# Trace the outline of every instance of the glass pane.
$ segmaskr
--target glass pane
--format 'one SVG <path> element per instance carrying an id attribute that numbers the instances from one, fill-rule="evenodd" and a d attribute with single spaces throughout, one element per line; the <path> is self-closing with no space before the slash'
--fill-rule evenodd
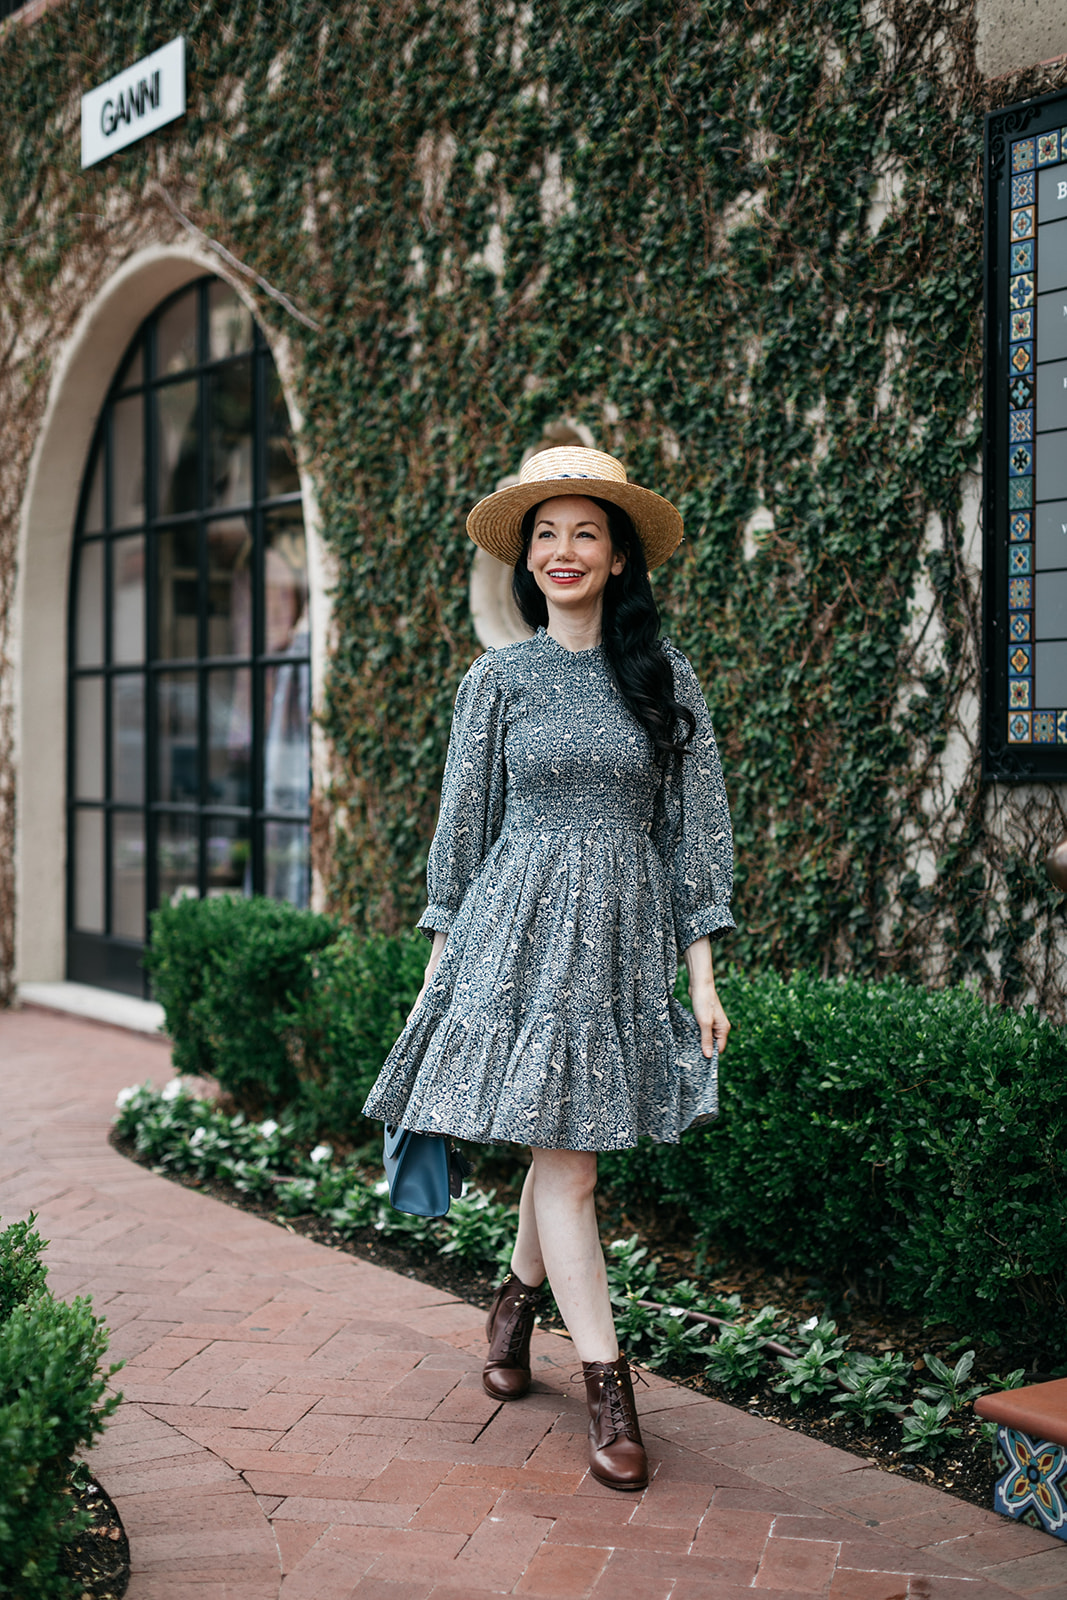
<path id="1" fill-rule="evenodd" d="M 207 689 L 208 745 L 208 783 L 210 800 L 218 805 L 247 806 L 251 804 L 251 668 L 216 670 L 209 675 Z"/>
<path id="2" fill-rule="evenodd" d="M 145 843 L 143 814 L 137 813 L 115 813 L 112 818 L 112 867 L 111 932 L 115 935 L 139 940 L 145 937 Z"/>
<path id="3" fill-rule="evenodd" d="M 156 395 L 158 427 L 159 483 L 158 499 L 160 516 L 195 510 L 199 503 L 198 456 L 198 382 L 194 379 L 160 389 Z"/>
<path id="4" fill-rule="evenodd" d="M 265 595 L 265 652 L 271 654 L 288 652 L 302 653 L 308 650 L 308 592 L 305 539 L 302 510 L 298 504 L 271 511 L 265 519 L 264 579 Z"/>
<path id="5" fill-rule="evenodd" d="M 249 833 L 250 824 L 247 819 L 209 818 L 206 823 L 205 849 L 206 853 L 207 895 L 237 892 L 247 895 L 252 893 L 251 849 Z"/>
<path id="6" fill-rule="evenodd" d="M 232 288 L 217 279 L 209 288 L 208 330 L 209 346 L 209 359 L 214 360 L 239 354 L 253 347 L 253 321 L 251 313 Z"/>
<path id="7" fill-rule="evenodd" d="M 111 523 L 113 527 L 127 527 L 143 522 L 145 515 L 144 471 L 144 396 L 138 395 L 116 402 L 112 409 L 112 466 Z"/>
<path id="8" fill-rule="evenodd" d="M 93 542 L 81 546 L 78 563 L 75 639 L 75 659 L 79 666 L 100 666 L 104 660 L 104 543 Z"/>
<path id="9" fill-rule="evenodd" d="M 272 362 L 269 366 L 268 378 L 267 497 L 273 497 L 298 491 L 300 486 L 289 416 L 277 371 Z"/>
<path id="10" fill-rule="evenodd" d="M 253 548 L 250 519 L 232 518 L 208 526 L 208 587 L 207 651 L 210 656 L 252 655 L 252 570 Z"/>
<path id="11" fill-rule="evenodd" d="M 267 822 L 264 826 L 265 872 L 264 892 L 273 899 L 287 900 L 300 907 L 306 907 L 308 903 L 309 879 L 309 829 L 305 826 Z"/>
<path id="12" fill-rule="evenodd" d="M 197 734 L 197 675 L 193 672 L 161 674 L 158 681 L 158 798 L 165 802 L 199 802 L 199 776 Z"/>
<path id="13" fill-rule="evenodd" d="M 119 387 L 128 388 L 141 385 L 144 381 L 144 370 L 143 339 L 138 338 L 137 344 L 121 376 Z"/>
<path id="14" fill-rule="evenodd" d="M 160 905 L 164 905 L 184 896 L 199 897 L 198 867 L 199 856 L 198 841 L 198 818 L 194 816 L 161 814 L 158 818 L 157 845 L 158 896 Z"/>
<path id="15" fill-rule="evenodd" d="M 74 700 L 75 712 L 75 774 L 74 793 L 76 798 L 99 800 L 104 799 L 104 679 L 97 677 L 76 679 Z"/>
<path id="16" fill-rule="evenodd" d="M 198 292 L 195 286 L 176 300 L 158 320 L 156 339 L 156 375 L 161 377 L 187 370 L 198 364 L 197 316 Z"/>
<path id="17" fill-rule="evenodd" d="M 145 543 L 142 534 L 115 540 L 112 545 L 112 575 L 113 591 L 112 628 L 112 662 L 134 664 L 144 661 L 145 617 Z"/>
<path id="18" fill-rule="evenodd" d="M 309 729 L 309 668 L 307 663 L 285 664 L 265 669 L 264 678 L 264 809 L 306 813 L 309 797 L 310 736 Z"/>
<path id="19" fill-rule="evenodd" d="M 144 756 L 144 719 L 145 699 L 143 678 L 137 674 L 117 676 L 112 679 L 112 798 L 121 802 L 140 804 L 144 802 L 145 761 Z"/>
<path id="20" fill-rule="evenodd" d="M 161 531 L 157 536 L 157 655 L 160 660 L 192 659 L 198 655 L 197 624 L 198 596 L 197 561 L 197 531 L 193 525 Z"/>
<path id="21" fill-rule="evenodd" d="M 98 447 L 96 453 L 91 483 L 86 502 L 83 529 L 84 533 L 93 533 L 102 531 L 105 525 L 103 484 L 104 480 L 104 451 Z"/>
<path id="22" fill-rule="evenodd" d="M 74 925 L 80 930 L 98 933 L 104 932 L 104 812 L 79 810 L 75 815 L 74 844 Z"/>
<path id="23" fill-rule="evenodd" d="M 210 442 L 210 503 L 216 505 L 248 504 L 253 498 L 252 399 L 252 360 L 242 360 L 215 373 L 209 380 Z"/>

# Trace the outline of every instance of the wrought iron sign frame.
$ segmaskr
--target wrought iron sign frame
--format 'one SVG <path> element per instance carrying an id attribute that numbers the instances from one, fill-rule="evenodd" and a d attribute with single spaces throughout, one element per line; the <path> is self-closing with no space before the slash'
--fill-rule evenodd
<path id="1" fill-rule="evenodd" d="M 985 166 L 985 373 L 984 493 L 983 776 L 990 781 L 1067 781 L 1067 92 L 1059 92 L 996 111 L 986 117 Z"/>

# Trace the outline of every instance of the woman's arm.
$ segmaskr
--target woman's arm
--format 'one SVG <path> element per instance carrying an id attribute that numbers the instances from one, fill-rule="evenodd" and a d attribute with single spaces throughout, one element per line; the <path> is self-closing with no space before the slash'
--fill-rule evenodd
<path id="1" fill-rule="evenodd" d="M 416 999 L 413 1008 L 418 1006 L 431 982 L 447 940 L 447 932 L 434 931 L 431 952 L 426 965 L 422 986 Z"/>
<path id="2" fill-rule="evenodd" d="M 708 937 L 704 936 L 693 943 L 685 950 L 684 954 L 694 1015 L 700 1027 L 703 1054 L 710 1059 L 713 1053 L 713 1046 L 717 1042 L 720 1053 L 725 1050 L 731 1025 L 716 991 L 714 976 L 711 943 Z"/>

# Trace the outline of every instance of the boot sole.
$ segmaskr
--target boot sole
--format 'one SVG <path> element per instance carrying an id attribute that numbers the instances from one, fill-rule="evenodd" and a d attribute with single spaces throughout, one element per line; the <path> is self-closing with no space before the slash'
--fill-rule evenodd
<path id="1" fill-rule="evenodd" d="M 619 1492 L 639 1492 L 645 1490 L 648 1486 L 649 1478 L 639 1482 L 629 1482 L 623 1483 L 611 1478 L 603 1476 L 590 1467 L 590 1475 L 603 1485 Z"/>

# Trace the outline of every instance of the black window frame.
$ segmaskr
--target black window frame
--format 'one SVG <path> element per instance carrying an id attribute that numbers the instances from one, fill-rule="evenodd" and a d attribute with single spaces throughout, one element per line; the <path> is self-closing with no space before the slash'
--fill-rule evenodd
<path id="1" fill-rule="evenodd" d="M 301 489 L 270 497 L 266 494 L 272 374 L 277 385 L 275 403 L 285 404 L 270 349 L 258 321 L 252 317 L 252 346 L 232 355 L 209 359 L 209 298 L 211 289 L 225 281 L 209 274 L 183 286 L 157 305 L 126 348 L 104 402 L 86 462 L 75 527 L 67 612 L 67 776 L 66 967 L 68 979 L 141 996 L 150 992 L 141 963 L 149 914 L 159 903 L 158 834 L 161 817 L 179 815 L 195 818 L 198 847 L 197 889 L 201 897 L 208 891 L 208 827 L 214 819 L 247 822 L 251 842 L 251 893 L 264 893 L 266 858 L 263 832 L 268 823 L 304 826 L 310 843 L 310 630 L 304 651 L 265 651 L 265 525 L 269 515 L 297 506 L 306 531 Z M 211 505 L 207 487 L 208 388 L 211 378 L 225 368 L 252 360 L 252 500 L 241 504 Z M 308 725 L 307 806 L 302 810 L 269 808 L 264 805 L 264 688 L 266 672 L 277 665 L 303 669 Z M 252 634 L 250 655 L 208 656 L 209 578 L 208 525 L 228 517 L 249 519 L 252 533 Z M 251 680 L 251 779 L 247 805 L 223 804 L 209 797 L 207 682 L 211 670 L 249 669 Z M 197 509 L 162 515 L 158 500 L 156 397 L 171 385 L 196 379 L 199 426 Z M 157 686 L 161 674 L 178 671 L 197 674 L 198 800 L 192 803 L 161 799 L 158 790 Z M 159 658 L 158 533 L 185 525 L 197 529 L 196 656 L 170 659 Z M 145 821 L 145 938 L 136 940 L 113 933 L 113 815 L 138 813 Z M 142 522 L 118 529 L 112 523 L 113 414 L 116 402 L 137 394 L 144 396 L 142 448 L 145 502 Z M 140 533 L 144 538 L 144 651 L 139 665 L 113 661 L 114 547 L 117 539 Z M 141 804 L 114 799 L 112 684 L 121 675 L 141 679 L 144 695 L 144 792 Z M 75 926 L 76 818 L 82 810 L 104 813 L 104 933 L 91 933 Z M 88 677 L 103 681 L 103 801 L 76 799 L 77 684 Z M 76 662 L 79 585 L 86 549 L 93 544 L 103 548 L 103 665 L 83 667 Z M 160 321 L 177 301 L 193 292 L 197 298 L 197 363 L 169 376 L 156 373 L 156 332 Z M 100 451 L 105 454 L 103 531 L 85 531 Z M 139 381 L 126 382 L 126 376 L 139 351 L 144 365 Z M 310 896 L 310 859 L 304 886 L 305 902 Z"/>

